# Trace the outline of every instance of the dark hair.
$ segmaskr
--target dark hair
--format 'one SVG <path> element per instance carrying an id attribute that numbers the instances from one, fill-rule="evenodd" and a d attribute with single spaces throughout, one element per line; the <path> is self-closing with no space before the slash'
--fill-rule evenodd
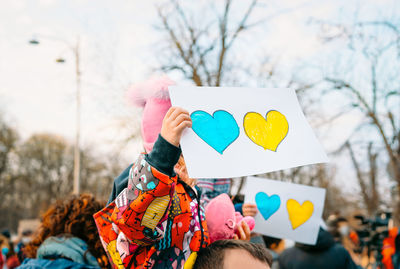
<path id="1" fill-rule="evenodd" d="M 274 244 L 278 245 L 282 240 L 283 239 L 267 236 L 263 235 L 262 237 L 266 247 L 269 248 Z"/>
<path id="2" fill-rule="evenodd" d="M 7 238 L 8 239 L 12 238 L 11 237 L 10 231 L 7 229 L 3 229 L 1 233 L 1 234 Z"/>
<path id="3" fill-rule="evenodd" d="M 232 249 L 241 249 L 246 251 L 252 256 L 258 260 L 267 264 L 271 267 L 272 261 L 272 257 L 266 248 L 258 244 L 254 244 L 252 243 L 239 240 L 219 240 L 214 242 L 207 247 L 200 250 L 197 255 L 197 258 L 193 266 L 193 269 L 223 268 L 224 262 L 224 258 L 225 250 Z"/>
<path id="4" fill-rule="evenodd" d="M 77 237 L 86 242 L 88 246 L 88 250 L 97 260 L 101 267 L 108 267 L 108 261 L 100 240 L 95 222 L 93 216 L 95 213 L 102 209 L 105 203 L 100 202 L 95 199 L 93 195 L 89 194 L 82 194 L 79 196 L 73 195 L 64 200 L 60 200 L 53 204 L 43 215 L 41 225 L 35 233 L 32 240 L 23 250 L 27 257 L 32 258 L 36 258 L 37 250 L 40 246 L 48 237 L 60 235 L 69 235 Z"/>

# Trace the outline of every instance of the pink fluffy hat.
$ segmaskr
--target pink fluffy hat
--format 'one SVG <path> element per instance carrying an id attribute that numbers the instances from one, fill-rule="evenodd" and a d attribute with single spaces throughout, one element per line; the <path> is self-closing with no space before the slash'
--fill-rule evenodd
<path id="1" fill-rule="evenodd" d="M 151 151 L 161 129 L 163 119 L 166 113 L 171 106 L 171 103 L 168 90 L 168 86 L 176 84 L 168 76 L 164 75 L 163 76 L 150 78 L 149 80 L 132 85 L 127 92 L 127 97 L 130 103 L 138 107 L 144 107 L 143 111 L 141 125 L 141 130 L 144 147 L 147 153 Z"/>

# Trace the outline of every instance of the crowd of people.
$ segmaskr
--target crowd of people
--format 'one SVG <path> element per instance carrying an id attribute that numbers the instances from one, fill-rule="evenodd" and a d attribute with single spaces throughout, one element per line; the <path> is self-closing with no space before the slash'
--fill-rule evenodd
<path id="1" fill-rule="evenodd" d="M 129 92 L 133 102 L 144 107 L 142 119 L 142 135 L 145 151 L 115 179 L 108 203 L 102 203 L 90 194 L 69 197 L 52 205 L 42 217 L 40 226 L 34 233 L 26 231 L 22 239 L 14 245 L 10 238 L 10 234 L 5 231 L 0 238 L 3 253 L 0 257 L 0 268 L 186 268 L 229 268 L 332 269 L 361 268 L 364 249 L 356 232 L 351 229 L 346 219 L 336 216 L 327 220 L 326 225 L 322 222 L 316 245 L 297 244 L 288 248 L 286 240 L 251 233 L 258 208 L 254 204 L 233 203 L 228 197 L 230 179 L 193 179 L 188 176 L 179 144 L 183 131 L 191 126 L 191 119 L 188 112 L 178 107 L 172 107 L 167 90 L 172 81 L 165 77 L 137 85 Z M 386 251 L 382 258 L 385 268 L 399 268 L 396 261 L 397 230 L 386 238 L 385 250 L 392 246 L 391 252 Z"/>

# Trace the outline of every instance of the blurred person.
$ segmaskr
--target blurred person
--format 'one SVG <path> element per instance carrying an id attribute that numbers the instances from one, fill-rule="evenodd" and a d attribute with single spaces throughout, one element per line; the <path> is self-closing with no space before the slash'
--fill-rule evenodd
<path id="1" fill-rule="evenodd" d="M 337 222 L 337 228 L 339 233 L 341 237 L 341 238 L 345 238 L 349 237 L 351 230 L 349 223 L 347 219 L 343 217 L 339 217 L 336 222 Z"/>
<path id="2" fill-rule="evenodd" d="M 23 249 L 24 253 L 27 257 L 19 268 L 25 269 L 32 268 L 93 268 L 108 267 L 108 262 L 99 237 L 93 216 L 98 211 L 105 205 L 98 201 L 91 194 L 82 194 L 79 196 L 74 195 L 62 200 L 58 201 L 52 205 L 43 215 L 41 224 L 31 240 Z"/>
<path id="3" fill-rule="evenodd" d="M 278 261 L 279 256 L 285 249 L 285 241 L 281 239 L 263 235 L 262 237 L 266 248 L 268 249 L 272 257 L 272 264 L 271 269 L 277 269 L 279 268 Z"/>
<path id="4" fill-rule="evenodd" d="M 316 245 L 309 245 L 296 243 L 294 247 L 287 249 L 281 253 L 278 260 L 280 269 L 354 269 L 359 268 L 353 261 L 348 251 L 342 246 L 334 242 L 333 236 L 327 231 L 321 228 L 320 228 L 317 240 Z"/>
<path id="5" fill-rule="evenodd" d="M 5 258 L 2 252 L 3 246 L 4 245 L 6 240 L 7 240 L 7 238 L 1 234 L 0 235 L 0 269 L 2 269 L 5 262 Z"/>
<path id="6" fill-rule="evenodd" d="M 28 229 L 29 230 L 25 230 L 22 232 L 22 236 L 17 245 L 16 248 L 17 255 L 20 262 L 22 263 L 23 261 L 26 257 L 23 251 L 23 248 L 30 242 L 31 242 L 33 234 L 32 230 Z"/>
<path id="7" fill-rule="evenodd" d="M 213 199 L 219 195 L 224 193 L 228 194 L 230 189 L 232 179 L 228 178 L 225 178 L 221 179 L 197 179 L 197 184 L 196 184 L 200 189 L 202 194 L 201 198 L 202 206 L 204 207 L 209 203 L 211 199 Z"/>
<path id="8" fill-rule="evenodd" d="M 0 260 L 1 260 L 2 266 L 3 266 L 8 269 L 12 269 L 17 267 L 20 263 L 16 254 L 14 250 L 14 245 L 11 239 L 10 233 L 7 228 L 5 231 L 4 229 L 0 237 L 0 239 L 1 252 L 0 256 L 2 256 Z"/>
<path id="9" fill-rule="evenodd" d="M 197 257 L 192 261 L 188 261 L 187 265 L 185 265 L 185 269 L 209 269 L 213 268 L 228 269 L 241 269 L 245 268 L 258 269 L 269 269 L 272 263 L 272 258 L 270 253 L 261 245 L 243 241 L 235 240 L 219 240 L 211 244 L 206 248 L 202 249 L 198 252 Z"/>
<path id="10" fill-rule="evenodd" d="M 398 246 L 399 242 L 398 235 L 398 229 L 397 227 L 393 227 L 389 229 L 388 230 L 388 235 L 385 239 L 384 238 L 382 243 L 383 243 L 381 254 L 382 254 L 382 263 L 385 267 L 385 269 L 399 269 L 398 260 L 398 256 L 397 252 L 399 251 Z M 397 239 L 397 244 L 396 242 Z"/>
<path id="11" fill-rule="evenodd" d="M 17 268 L 20 264 L 20 262 L 17 255 L 14 250 L 14 245 L 10 240 L 9 245 L 9 246 L 6 256 L 5 254 L 6 259 L 5 260 L 5 264 L 7 269 L 12 269 Z"/>
<path id="12" fill-rule="evenodd" d="M 399 232 L 395 238 L 394 245 L 395 243 L 395 252 L 392 257 L 393 267 L 395 269 L 400 269 L 400 234 Z"/>
<path id="13" fill-rule="evenodd" d="M 6 236 L 6 239 L 10 241 L 11 239 L 11 235 L 9 229 L 3 229 L 1 233 L 5 238 Z"/>
<path id="14" fill-rule="evenodd" d="M 338 228 L 338 221 L 340 217 L 339 217 L 338 213 L 334 213 L 329 216 L 326 221 L 327 229 L 333 237 L 334 241 L 340 243 L 341 239 L 341 235 Z"/>

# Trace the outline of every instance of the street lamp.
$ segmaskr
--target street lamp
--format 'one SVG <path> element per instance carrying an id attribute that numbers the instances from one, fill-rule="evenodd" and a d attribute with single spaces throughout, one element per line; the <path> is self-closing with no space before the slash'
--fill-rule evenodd
<path id="1" fill-rule="evenodd" d="M 43 38 L 64 43 L 73 52 L 75 60 L 76 87 L 76 129 L 74 151 L 74 169 L 73 190 L 73 194 L 80 194 L 80 129 L 81 97 L 80 93 L 81 89 L 81 80 L 80 57 L 80 40 L 78 36 L 75 46 L 70 44 L 64 40 L 57 38 L 47 36 L 43 36 Z M 28 41 L 30 45 L 38 45 L 41 43 L 36 39 L 32 39 Z M 57 58 L 56 61 L 58 63 L 64 63 L 65 59 L 61 58 Z"/>

